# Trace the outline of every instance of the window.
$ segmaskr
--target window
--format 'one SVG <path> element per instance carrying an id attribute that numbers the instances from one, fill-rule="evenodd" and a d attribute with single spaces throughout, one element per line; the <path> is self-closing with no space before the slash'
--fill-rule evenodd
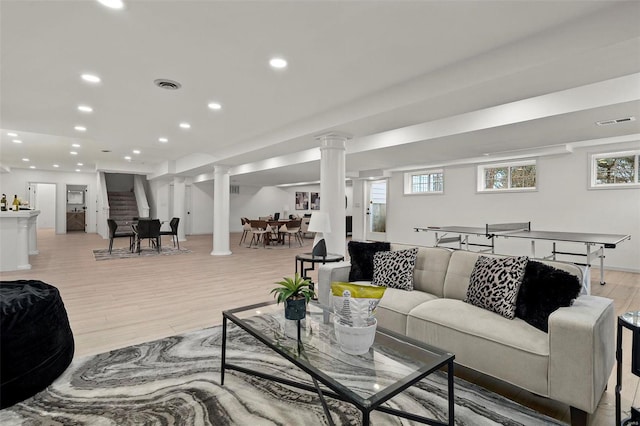
<path id="1" fill-rule="evenodd" d="M 536 190 L 537 175 L 535 159 L 526 161 L 495 164 L 490 164 L 478 166 L 478 192 L 484 192 Z"/>
<path id="2" fill-rule="evenodd" d="M 639 171 L 640 149 L 633 151 L 598 154 L 591 155 L 591 188 L 597 188 L 639 187 L 640 182 Z"/>
<path id="3" fill-rule="evenodd" d="M 417 171 L 405 173 L 404 192 L 406 194 L 424 194 L 443 193 L 444 183 L 444 176 L 442 168 L 437 170 L 429 170 Z"/>

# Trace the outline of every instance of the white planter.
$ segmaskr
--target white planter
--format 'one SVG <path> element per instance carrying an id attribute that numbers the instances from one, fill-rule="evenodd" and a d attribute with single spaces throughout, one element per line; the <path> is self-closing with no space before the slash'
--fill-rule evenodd
<path id="1" fill-rule="evenodd" d="M 353 355 L 358 355 L 367 353 L 374 341 L 377 325 L 377 321 L 374 317 L 374 322 L 372 325 L 363 327 L 354 327 L 340 324 L 338 316 L 334 320 L 334 327 L 338 343 L 343 352 Z"/>

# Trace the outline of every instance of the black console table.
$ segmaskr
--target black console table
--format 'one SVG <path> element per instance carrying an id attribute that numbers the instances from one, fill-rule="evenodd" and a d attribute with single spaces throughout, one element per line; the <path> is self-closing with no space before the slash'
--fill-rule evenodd
<path id="1" fill-rule="evenodd" d="M 640 425 L 640 409 L 631 406 L 631 417 L 621 420 L 621 402 L 622 374 L 622 337 L 623 327 L 632 331 L 631 371 L 635 376 L 640 376 L 640 311 L 632 311 L 624 314 L 618 317 L 616 358 L 617 362 L 617 379 L 615 392 L 616 412 L 616 425 L 627 426 L 635 426 Z"/>

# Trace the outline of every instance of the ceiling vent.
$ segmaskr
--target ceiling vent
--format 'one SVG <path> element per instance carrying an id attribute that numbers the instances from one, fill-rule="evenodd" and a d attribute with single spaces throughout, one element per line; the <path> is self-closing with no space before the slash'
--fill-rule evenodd
<path id="1" fill-rule="evenodd" d="M 635 121 L 635 117 L 631 116 L 632 117 L 627 117 L 623 118 L 599 121 L 595 123 L 599 126 L 604 126 L 618 124 L 628 122 Z"/>
<path id="2" fill-rule="evenodd" d="M 169 90 L 176 90 L 180 88 L 181 88 L 181 84 L 175 81 L 167 79 L 157 79 L 153 81 L 155 85 L 161 88 Z"/>

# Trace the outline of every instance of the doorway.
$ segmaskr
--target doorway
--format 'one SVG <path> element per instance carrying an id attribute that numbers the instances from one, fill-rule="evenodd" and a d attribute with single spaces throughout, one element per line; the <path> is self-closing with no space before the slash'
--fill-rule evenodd
<path id="1" fill-rule="evenodd" d="M 66 228 L 67 232 L 79 231 L 84 232 L 86 231 L 86 201 L 87 185 L 66 185 Z"/>
<path id="2" fill-rule="evenodd" d="M 37 221 L 37 229 L 50 229 L 56 227 L 56 191 L 57 185 L 53 183 L 43 183 L 29 182 L 29 205 L 34 209 L 40 211 Z"/>
<path id="3" fill-rule="evenodd" d="M 377 180 L 367 181 L 365 188 L 366 193 L 365 196 L 368 203 L 367 207 L 365 220 L 366 240 L 386 241 L 387 191 L 387 179 Z"/>

